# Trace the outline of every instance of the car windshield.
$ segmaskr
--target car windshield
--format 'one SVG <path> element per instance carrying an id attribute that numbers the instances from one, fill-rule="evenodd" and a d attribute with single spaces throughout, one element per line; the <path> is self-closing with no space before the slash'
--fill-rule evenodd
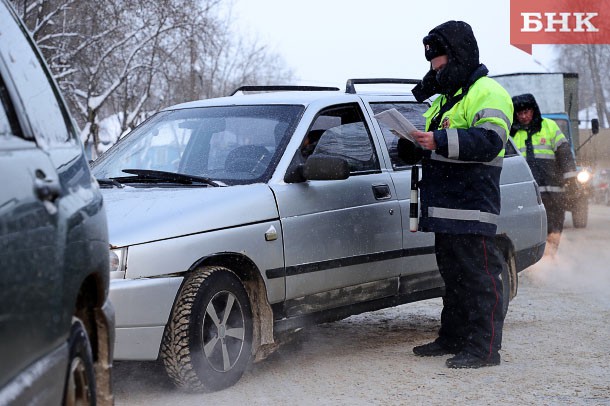
<path id="1" fill-rule="evenodd" d="M 253 105 L 247 106 L 227 106 L 194 108 L 165 111 L 156 114 L 125 137 L 92 164 L 94 176 L 99 179 L 125 178 L 128 174 L 122 170 L 150 170 L 184 174 L 216 180 L 229 185 L 262 182 L 269 178 L 304 108 L 296 105 Z"/>

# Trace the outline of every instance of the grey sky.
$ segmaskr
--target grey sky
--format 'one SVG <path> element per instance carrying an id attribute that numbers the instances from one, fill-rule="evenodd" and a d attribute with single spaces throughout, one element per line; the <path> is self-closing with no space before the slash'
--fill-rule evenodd
<path id="1" fill-rule="evenodd" d="M 347 78 L 366 77 L 386 77 L 421 78 L 429 67 L 423 55 L 422 38 L 435 26 L 451 19 L 467 21 L 472 27 L 479 44 L 481 62 L 487 65 L 491 74 L 518 72 L 543 72 L 552 63 L 552 51 L 549 45 L 534 45 L 532 57 L 510 45 L 509 0 L 447 0 L 425 1 L 391 0 L 312 0 L 302 1 L 280 0 L 235 0 L 233 11 L 234 20 L 241 32 L 254 37 L 284 57 L 288 65 L 294 69 L 300 84 L 336 85 L 343 86 Z"/>

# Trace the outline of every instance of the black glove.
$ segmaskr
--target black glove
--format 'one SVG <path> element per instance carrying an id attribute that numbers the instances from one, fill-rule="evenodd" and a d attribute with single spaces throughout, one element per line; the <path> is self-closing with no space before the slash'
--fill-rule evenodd
<path id="1" fill-rule="evenodd" d="M 422 102 L 432 96 L 440 92 L 441 87 L 436 78 L 437 71 L 429 70 L 420 83 L 415 86 L 412 90 L 414 96 L 418 102 Z"/>
<path id="2" fill-rule="evenodd" d="M 412 142 L 401 137 L 398 141 L 397 146 L 398 156 L 408 165 L 413 165 L 417 163 L 422 159 L 423 153 L 423 149 L 417 146 Z"/>

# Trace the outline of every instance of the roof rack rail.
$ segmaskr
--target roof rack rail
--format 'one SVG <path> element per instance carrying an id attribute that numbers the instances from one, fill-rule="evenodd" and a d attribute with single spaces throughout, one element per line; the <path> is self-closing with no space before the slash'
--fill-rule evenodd
<path id="1" fill-rule="evenodd" d="M 237 88 L 231 95 L 232 96 L 239 92 L 253 91 L 257 91 L 261 92 L 266 91 L 337 91 L 341 90 L 337 87 L 311 86 L 289 85 L 245 85 Z"/>
<path id="2" fill-rule="evenodd" d="M 372 78 L 368 79 L 348 79 L 346 85 L 346 93 L 355 94 L 357 93 L 354 85 L 361 84 L 415 84 L 413 85 L 419 84 L 422 80 L 411 79 L 385 78 Z"/>

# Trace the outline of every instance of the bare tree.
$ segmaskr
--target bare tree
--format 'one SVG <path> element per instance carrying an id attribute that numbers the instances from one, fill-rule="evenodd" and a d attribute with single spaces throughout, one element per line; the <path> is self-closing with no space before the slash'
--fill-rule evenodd
<path id="1" fill-rule="evenodd" d="M 282 60 L 278 55 L 268 51 L 266 46 L 261 45 L 255 40 L 241 39 L 237 41 L 231 41 L 229 35 L 225 33 L 213 47 L 208 48 L 205 53 L 201 54 L 200 65 L 204 68 L 200 73 L 202 84 L 202 95 L 206 98 L 227 95 L 239 86 L 248 84 L 257 85 L 263 85 L 275 83 L 289 83 L 293 77 L 293 72 L 284 65 Z"/>
<path id="2" fill-rule="evenodd" d="M 179 50 L 171 55 L 173 63 L 166 65 L 167 83 L 171 86 L 172 94 L 168 95 L 170 103 L 229 95 L 239 85 L 250 84 L 291 83 L 294 79 L 294 72 L 286 66 L 283 59 L 255 38 L 247 38 L 231 30 L 232 17 L 229 13 L 224 20 L 217 19 L 212 28 L 193 25 L 188 42 Z"/>
<path id="3" fill-rule="evenodd" d="M 121 133 L 131 129 L 144 118 L 166 105 L 195 99 L 223 95 L 240 84 L 264 84 L 275 80 L 290 81 L 293 73 L 285 67 L 282 59 L 254 41 L 247 42 L 229 30 L 228 20 L 220 18 L 222 0 L 160 0 L 153 2 L 146 0 L 106 0 L 101 2 L 90 0 L 12 0 L 42 50 L 81 128 L 81 136 L 85 144 L 91 145 L 94 159 L 100 149 L 99 123 L 103 117 L 114 116 L 119 117 Z"/>
<path id="4" fill-rule="evenodd" d="M 600 124 L 608 126 L 610 122 L 610 113 L 607 106 L 607 96 L 610 90 L 610 78 L 606 75 L 601 75 L 601 68 L 610 65 L 610 45 L 595 45 L 587 44 L 585 45 L 562 45 L 556 46 L 557 56 L 555 63 L 558 67 L 561 70 L 579 73 L 579 97 L 581 106 L 589 106 L 594 104 L 596 109 Z"/>

